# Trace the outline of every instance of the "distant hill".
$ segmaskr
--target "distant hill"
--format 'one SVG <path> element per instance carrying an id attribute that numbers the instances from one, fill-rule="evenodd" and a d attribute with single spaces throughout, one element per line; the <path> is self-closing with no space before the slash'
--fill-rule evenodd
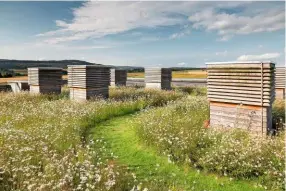
<path id="1" fill-rule="evenodd" d="M 67 68 L 67 65 L 103 65 L 101 64 L 92 63 L 88 62 L 79 60 L 46 60 L 42 61 L 32 60 L 16 60 L 0 59 L 0 69 L 8 69 L 6 70 L 13 69 L 18 69 L 16 70 L 26 69 L 30 67 L 54 67 Z M 144 69 L 143 67 L 123 66 L 117 66 L 107 65 L 107 66 L 119 68 L 128 70 L 129 71 L 139 71 Z"/>
<path id="2" fill-rule="evenodd" d="M 67 68 L 67 65 L 101 65 L 103 64 L 92 63 L 84 61 L 78 60 L 43 60 L 39 61 L 35 60 L 16 60 L 0 59 L 0 69 L 8 69 L 6 70 L 13 69 L 26 69 L 30 67 L 54 67 Z M 117 66 L 107 65 L 109 66 L 127 70 L 130 72 L 142 72 L 144 71 L 144 67 L 126 66 Z M 196 68 L 176 67 L 172 67 L 173 71 L 187 70 L 206 69 L 204 68 Z"/>
<path id="3" fill-rule="evenodd" d="M 119 69 L 123 69 L 128 71 L 129 72 L 143 72 L 144 71 L 144 67 L 140 67 L 128 66 L 112 66 L 118 68 Z"/>
<path id="4" fill-rule="evenodd" d="M 172 71 L 176 71 L 191 70 L 203 70 L 203 71 L 207 69 L 204 67 L 195 67 L 197 68 L 191 67 L 172 67 Z"/>
<path id="5" fill-rule="evenodd" d="M 169 67 L 174 71 L 190 70 L 206 70 L 206 68 L 204 67 Z M 144 67 L 140 67 L 128 66 L 116 66 L 117 68 L 129 70 L 137 70 L 144 71 Z M 151 67 L 153 66 L 148 66 Z M 154 67 L 156 67 L 155 65 Z M 163 65 L 162 67 L 164 67 Z"/>
<path id="6" fill-rule="evenodd" d="M 42 61 L 30 60 L 14 60 L 0 59 L 0 68 L 5 69 L 26 69 L 29 67 L 56 67 L 67 68 L 67 65 L 100 65 L 102 64 L 97 64 L 84 61 L 76 60 L 57 60 L 59 61 L 53 60 Z"/>

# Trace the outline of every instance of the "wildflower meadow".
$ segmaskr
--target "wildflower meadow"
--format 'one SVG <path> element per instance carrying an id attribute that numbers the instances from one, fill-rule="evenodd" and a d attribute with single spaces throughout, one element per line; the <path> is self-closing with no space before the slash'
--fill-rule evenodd
<path id="1" fill-rule="evenodd" d="M 257 135 L 241 129 L 213 129 L 206 126 L 206 120 L 209 110 L 206 97 L 201 96 L 199 97 L 191 97 L 171 103 L 167 106 L 153 110 L 148 110 L 137 116 L 133 123 L 138 135 L 142 141 L 149 145 L 155 146 L 159 152 L 168 157 L 169 161 L 173 163 L 187 164 L 201 171 L 219 174 L 217 175 L 238 179 L 253 180 L 255 187 L 262 187 L 267 190 L 283 190 L 285 186 L 285 137 L 283 132 L 274 137 Z M 282 116 L 285 111 L 282 101 L 278 100 L 274 105 L 274 117 Z"/>
<path id="2" fill-rule="evenodd" d="M 95 98 L 89 101 L 79 102 L 69 100 L 67 89 L 60 95 L 35 95 L 24 92 L 16 94 L 10 93 L 0 93 L 0 190 L 6 191 L 15 190 L 19 191 L 30 190 L 48 191 L 53 190 L 65 191 L 76 190 L 145 190 L 172 190 L 176 191 L 187 190 L 283 190 L 285 174 L 285 157 L 284 137 L 283 133 L 274 137 L 265 137 L 254 135 L 242 130 L 217 130 L 209 128 L 205 125 L 208 119 L 209 108 L 205 95 L 205 89 L 179 88 L 172 91 L 149 90 L 122 87 L 110 89 L 110 98 L 106 100 Z M 284 105 L 277 101 L 274 111 L 276 117 L 283 117 Z"/>

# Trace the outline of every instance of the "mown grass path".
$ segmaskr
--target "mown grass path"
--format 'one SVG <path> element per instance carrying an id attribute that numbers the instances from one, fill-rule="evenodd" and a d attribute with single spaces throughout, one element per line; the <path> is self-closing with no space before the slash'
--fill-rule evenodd
<path id="1" fill-rule="evenodd" d="M 103 138 L 107 143 L 107 148 L 109 149 L 118 157 L 116 162 L 123 167 L 128 167 L 131 171 L 135 173 L 139 181 L 141 180 L 150 181 L 154 181 L 166 186 L 172 190 L 195 190 L 232 191 L 263 190 L 260 188 L 256 188 L 248 182 L 244 181 L 236 181 L 226 178 L 216 177 L 215 175 L 200 173 L 195 169 L 185 166 L 179 166 L 175 164 L 169 163 L 167 157 L 158 155 L 155 149 L 147 146 L 140 142 L 130 121 L 134 119 L 132 115 L 126 115 L 128 116 L 118 117 L 101 123 L 91 130 L 92 135 L 94 139 Z M 167 190 L 165 186 L 164 189 L 157 188 L 156 190 Z"/>

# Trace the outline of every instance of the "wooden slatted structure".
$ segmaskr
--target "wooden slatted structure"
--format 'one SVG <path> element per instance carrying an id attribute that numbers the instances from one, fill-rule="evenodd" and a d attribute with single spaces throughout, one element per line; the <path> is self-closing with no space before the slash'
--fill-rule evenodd
<path id="1" fill-rule="evenodd" d="M 156 88 L 166 90 L 170 90 L 171 88 L 172 75 L 172 71 L 171 68 L 145 68 L 145 87 L 148 88 Z"/>
<path id="2" fill-rule="evenodd" d="M 11 86 L 11 88 L 14 93 L 18 93 L 22 91 L 29 91 L 30 89 L 30 85 L 29 87 L 28 81 L 24 80 L 11 80 L 7 81 L 7 84 Z"/>
<path id="3" fill-rule="evenodd" d="M 62 77 L 62 68 L 50 67 L 39 67 L 35 68 L 28 68 L 28 83 L 30 86 L 30 92 L 33 93 L 37 93 L 48 94 L 52 93 L 59 94 L 61 93 Z"/>
<path id="4" fill-rule="evenodd" d="M 276 67 L 275 72 L 275 88 L 276 98 L 281 99 L 285 99 L 285 81 L 286 83 L 285 74 L 285 67 Z"/>
<path id="5" fill-rule="evenodd" d="M 69 65 L 68 68 L 68 86 L 70 90 L 70 99 L 77 100 L 87 100 L 92 98 L 93 97 L 97 97 L 108 98 L 109 96 L 110 74 L 110 68 L 105 66 L 91 65 Z"/>
<path id="6" fill-rule="evenodd" d="M 265 133 L 269 130 L 272 130 L 272 104 L 275 98 L 275 80 L 274 76 L 275 64 L 270 62 L 215 62 L 211 63 L 207 63 L 208 78 L 207 79 L 208 99 L 210 103 L 210 126 L 234 127 L 248 129 L 257 132 Z"/>
<path id="7" fill-rule="evenodd" d="M 110 70 L 111 72 L 111 86 L 126 86 L 127 78 L 127 71 L 122 69 L 112 69 Z"/>

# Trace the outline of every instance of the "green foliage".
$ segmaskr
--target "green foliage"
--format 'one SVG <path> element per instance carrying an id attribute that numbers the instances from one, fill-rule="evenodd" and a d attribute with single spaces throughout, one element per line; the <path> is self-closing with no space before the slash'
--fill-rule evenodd
<path id="1" fill-rule="evenodd" d="M 273 105 L 272 109 L 273 121 L 273 125 L 277 132 L 277 134 L 284 134 L 285 132 L 285 100 L 283 99 L 276 99 Z"/>
<path id="2" fill-rule="evenodd" d="M 235 191 L 254 190 L 264 190 L 260 188 L 256 188 L 247 181 L 235 181 L 228 178 L 223 178 L 212 175 L 211 174 L 201 173 L 195 169 L 187 166 L 188 165 L 178 165 L 168 161 L 166 156 L 159 155 L 155 148 L 142 143 L 138 138 L 132 122 L 138 119 L 133 117 L 132 115 L 117 118 L 101 123 L 92 129 L 93 138 L 98 143 L 95 148 L 96 151 L 103 147 L 107 148 L 101 156 L 107 159 L 117 156 L 117 162 L 124 168 L 128 168 L 135 176 L 136 182 L 140 182 L 141 189 L 146 188 L 159 191 L 164 190 L 176 191 L 191 190 L 226 191 L 231 190 Z"/>
<path id="3" fill-rule="evenodd" d="M 195 179 L 201 184 L 194 189 L 203 190 L 204 180 L 210 188 L 217 188 L 217 181 L 209 178 L 189 172 L 191 176 L 187 176 L 179 170 L 175 164 L 192 166 L 200 170 L 209 172 L 224 176 L 240 179 L 249 179 L 255 182 L 256 186 L 278 191 L 283 185 L 285 165 L 284 158 L 285 152 L 283 135 L 276 137 L 263 137 L 254 135 L 242 130 L 218 130 L 203 128 L 209 113 L 206 97 L 192 96 L 186 97 L 186 91 L 193 95 L 202 95 L 205 90 L 190 89 L 170 91 L 148 90 L 137 88 L 111 88 L 109 100 L 103 100 L 95 98 L 91 101 L 79 102 L 69 100 L 68 89 L 64 86 L 62 95 L 32 95 L 26 92 L 17 94 L 0 92 L 0 190 L 88 190 L 136 190 L 141 186 L 141 190 L 146 187 L 152 190 L 184 190 L 176 186 L 176 184 L 187 185 Z M 145 111 L 130 121 L 124 121 L 108 131 L 103 131 L 101 123 L 112 118 L 134 113 L 141 110 Z M 285 117 L 283 103 L 277 101 L 274 106 L 273 117 Z M 139 145 L 140 141 L 154 146 L 162 154 L 167 157 L 158 159 L 155 150 Z M 146 171 L 154 167 L 155 162 L 165 167 L 160 170 Z M 247 184 L 238 185 L 234 184 L 235 188 L 249 188 Z M 113 149 L 107 148 L 112 144 L 112 140 L 119 144 L 113 145 Z M 131 126 L 136 128 L 131 131 L 127 131 L 126 127 Z M 93 140 L 90 139 L 91 131 L 95 136 Z M 170 175 L 172 171 L 176 171 L 176 176 Z M 109 135 L 108 141 L 102 137 Z M 114 151 L 119 152 L 118 156 L 114 155 Z M 138 165 L 147 165 L 139 169 Z M 139 172 L 138 176 L 130 173 Z M 158 108 L 149 107 L 165 106 Z M 122 129 L 118 129 L 119 125 Z"/>
<path id="4" fill-rule="evenodd" d="M 3 78 L 16 76 L 16 73 L 15 72 L 11 70 L 5 69 L 0 68 L 0 77 L 4 77 Z"/>
<path id="5" fill-rule="evenodd" d="M 207 88 L 205 87 L 196 86 L 198 87 L 193 87 L 187 86 L 189 87 L 176 87 L 172 88 L 176 91 L 177 91 L 181 92 L 186 93 L 193 96 L 203 96 L 207 95 Z"/>
<path id="6" fill-rule="evenodd" d="M 252 179 L 256 181 L 258 186 L 263 186 L 275 190 L 279 190 L 283 188 L 284 184 L 284 177 L 285 163 L 284 158 L 285 152 L 283 135 L 276 137 L 264 137 L 260 135 L 255 135 L 247 131 L 235 129 L 209 129 L 203 124 L 207 122 L 209 113 L 207 101 L 205 97 L 191 97 L 191 98 L 176 102 L 165 107 L 147 111 L 143 114 L 138 116 L 134 124 L 136 128 L 138 136 L 147 144 L 156 146 L 161 153 L 169 157 L 169 160 L 178 163 L 186 163 L 204 171 L 213 172 L 223 176 L 228 176 L 239 179 Z"/>
<path id="7" fill-rule="evenodd" d="M 182 92 L 170 91 L 166 91 L 151 89 L 137 88 L 125 87 L 122 87 L 118 88 L 111 88 L 110 91 L 110 99 L 118 101 L 133 100 L 143 99 L 145 103 L 146 104 L 150 106 L 163 106 L 167 104 L 170 101 L 185 97 L 185 94 L 181 93 Z"/>
<path id="8" fill-rule="evenodd" d="M 121 98 L 117 95 L 117 99 L 103 100 L 96 99 L 92 101 L 80 102 L 72 101 L 68 99 L 68 92 L 65 88 L 63 94 L 59 95 L 32 95 L 27 92 L 17 94 L 9 93 L 0 93 L 0 190 L 77 190 L 130 190 L 135 184 L 132 175 L 126 170 L 119 168 L 113 162 L 114 158 L 107 161 L 102 159 L 101 152 L 107 148 L 103 147 L 97 150 L 93 150 L 94 146 L 97 142 L 90 141 L 86 138 L 90 128 L 105 120 L 118 116 L 129 114 L 149 106 L 161 105 L 157 102 L 158 96 L 162 96 L 159 91 L 144 98 L 138 97 L 138 99 Z M 179 96 L 170 97 L 165 99 L 165 102 L 179 98 Z"/>
<path id="9" fill-rule="evenodd" d="M 279 118 L 283 120 L 284 123 L 285 121 L 285 100 L 283 99 L 276 99 L 273 105 L 273 109 L 272 114 L 273 112 L 273 117 L 278 119 Z"/>

